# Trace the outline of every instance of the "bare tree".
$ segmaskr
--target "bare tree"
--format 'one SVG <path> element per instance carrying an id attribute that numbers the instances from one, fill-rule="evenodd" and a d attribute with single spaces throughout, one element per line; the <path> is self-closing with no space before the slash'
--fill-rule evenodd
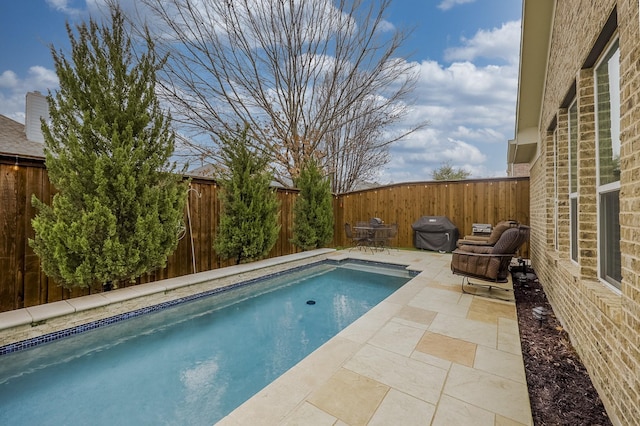
<path id="1" fill-rule="evenodd" d="M 407 101 L 418 77 L 413 64 L 398 55 L 408 32 L 394 29 L 384 18 L 391 0 L 144 0 L 146 19 L 156 19 L 158 51 L 170 54 L 162 77 L 163 93 L 171 104 L 174 119 L 190 129 L 193 149 L 202 157 L 217 158 L 218 147 L 214 144 L 221 134 L 230 134 L 242 123 L 248 123 L 260 148 L 273 159 L 276 179 L 287 186 L 297 177 L 305 161 L 313 155 L 333 178 L 333 191 L 351 190 L 356 182 L 369 177 L 388 161 L 388 145 L 427 124 L 406 128 L 396 126 L 408 109 Z"/>

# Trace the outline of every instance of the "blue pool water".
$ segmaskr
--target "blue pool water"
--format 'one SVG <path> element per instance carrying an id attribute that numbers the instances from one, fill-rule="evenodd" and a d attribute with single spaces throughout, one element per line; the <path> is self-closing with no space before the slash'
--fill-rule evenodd
<path id="1" fill-rule="evenodd" d="M 211 425 L 223 417 L 408 281 L 410 277 L 404 270 L 380 268 L 375 274 L 357 264 L 336 265 L 320 264 L 187 303 L 0 357 L 0 425 L 140 425 L 147 424 L 186 425 Z"/>

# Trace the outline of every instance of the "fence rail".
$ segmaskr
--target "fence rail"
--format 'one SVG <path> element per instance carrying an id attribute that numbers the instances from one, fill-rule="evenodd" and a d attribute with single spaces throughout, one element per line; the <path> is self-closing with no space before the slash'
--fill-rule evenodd
<path id="1" fill-rule="evenodd" d="M 446 216 L 459 228 L 461 235 L 471 232 L 472 223 L 493 223 L 510 218 L 529 224 L 529 178 L 502 178 L 448 182 L 427 182 L 393 185 L 334 196 L 335 232 L 331 247 L 348 246 L 343 224 L 378 217 L 389 223 L 399 223 L 399 232 L 394 245 L 398 247 L 413 247 L 412 223 L 422 216 Z M 85 289 L 66 290 L 42 274 L 38 258 L 28 244 L 28 239 L 35 236 L 30 222 L 37 212 L 31 205 L 32 194 L 49 203 L 56 189 L 50 184 L 43 162 L 38 160 L 15 162 L 8 158 L 0 158 L 0 312 L 86 295 L 95 290 Z M 175 252 L 170 256 L 166 267 L 141 277 L 132 285 L 209 270 L 231 265 L 233 260 L 221 260 L 213 249 L 213 240 L 217 230 L 220 208 L 217 183 L 212 179 L 192 178 L 184 215 L 186 231 Z M 279 222 L 281 226 L 278 241 L 267 257 L 277 257 L 298 251 L 292 243 L 293 205 L 299 192 L 289 189 L 278 189 L 277 194 L 280 204 Z"/>

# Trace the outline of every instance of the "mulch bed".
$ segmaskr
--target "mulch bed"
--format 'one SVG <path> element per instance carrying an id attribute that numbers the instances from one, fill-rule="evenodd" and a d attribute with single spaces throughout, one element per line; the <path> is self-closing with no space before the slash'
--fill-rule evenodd
<path id="1" fill-rule="evenodd" d="M 609 418 L 585 368 L 570 342 L 567 334 L 560 324 L 548 302 L 541 284 L 531 269 L 527 268 L 527 282 L 520 284 L 518 278 L 524 274 L 515 267 L 512 272 L 523 356 L 534 425 L 611 425 Z M 542 322 L 534 318 L 533 309 L 542 306 L 547 312 L 547 319 Z"/>

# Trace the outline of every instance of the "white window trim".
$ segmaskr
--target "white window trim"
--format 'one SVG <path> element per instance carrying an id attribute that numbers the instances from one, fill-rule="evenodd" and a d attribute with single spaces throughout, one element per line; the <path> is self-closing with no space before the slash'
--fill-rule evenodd
<path id="1" fill-rule="evenodd" d="M 597 218 L 597 257 L 597 274 L 598 280 L 611 290 L 617 294 L 622 295 L 622 290 L 602 277 L 601 254 L 602 244 L 600 235 L 601 229 L 601 219 L 601 209 L 600 196 L 606 193 L 615 191 L 620 189 L 620 182 L 618 181 L 598 188 L 596 196 Z M 602 190 L 605 186 L 608 190 Z"/>
<path id="2" fill-rule="evenodd" d="M 558 191 L 559 188 L 558 181 L 558 128 L 557 125 L 553 132 L 553 149 L 554 155 L 553 159 L 554 165 L 554 228 L 554 243 L 555 251 L 558 252 L 559 250 L 559 220 L 558 216 L 559 212 L 559 200 Z"/>
<path id="3" fill-rule="evenodd" d="M 572 218 L 572 200 L 576 199 L 576 222 L 578 222 L 579 205 L 577 201 L 578 199 L 579 176 L 577 176 L 578 169 L 576 161 L 576 185 L 575 192 L 572 192 L 571 183 L 572 166 L 571 165 L 572 156 L 575 155 L 577 158 L 577 152 L 572 153 L 571 146 L 571 126 L 577 126 L 577 123 L 571 123 L 571 109 L 575 106 L 577 112 L 577 98 L 571 103 L 567 111 L 568 115 L 568 121 L 569 125 L 568 129 L 568 140 L 569 144 L 568 151 L 568 179 L 569 201 L 569 258 L 574 264 L 579 265 L 579 251 L 575 260 L 572 255 L 573 251 L 574 241 Z M 576 223 L 576 230 L 575 241 L 577 244 L 576 250 L 579 250 L 578 223 Z M 578 145 L 576 140 L 576 142 L 576 148 Z"/>
<path id="4" fill-rule="evenodd" d="M 594 91 L 596 130 L 595 134 L 596 138 L 596 143 L 595 150 L 596 156 L 595 160 L 596 164 L 596 215 L 597 234 L 596 238 L 597 246 L 597 277 L 599 281 L 614 292 L 620 295 L 622 294 L 621 288 L 619 288 L 602 277 L 602 271 L 601 252 L 602 248 L 601 233 L 601 209 L 600 196 L 605 193 L 611 192 L 620 189 L 620 181 L 612 182 L 604 185 L 600 185 L 600 161 L 599 148 L 600 146 L 598 126 L 598 92 L 597 87 L 594 87 Z M 597 84 L 597 70 L 610 51 L 612 46 L 619 40 L 618 36 L 614 36 L 610 41 L 607 46 L 603 51 L 601 56 L 593 68 L 594 84 Z M 621 48 L 618 43 L 618 50 Z"/>

